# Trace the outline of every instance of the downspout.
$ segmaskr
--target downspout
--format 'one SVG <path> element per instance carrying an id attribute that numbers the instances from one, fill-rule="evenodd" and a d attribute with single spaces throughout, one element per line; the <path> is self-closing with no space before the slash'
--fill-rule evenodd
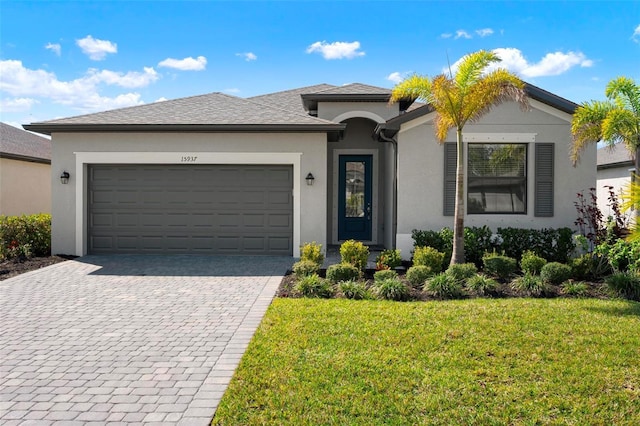
<path id="1" fill-rule="evenodd" d="M 379 138 L 384 142 L 390 143 L 393 147 L 394 163 L 393 186 L 393 213 L 392 236 L 392 248 L 395 249 L 396 247 L 397 225 L 397 212 L 398 174 L 398 149 L 397 140 L 393 138 L 386 137 L 382 129 L 378 134 Z"/>

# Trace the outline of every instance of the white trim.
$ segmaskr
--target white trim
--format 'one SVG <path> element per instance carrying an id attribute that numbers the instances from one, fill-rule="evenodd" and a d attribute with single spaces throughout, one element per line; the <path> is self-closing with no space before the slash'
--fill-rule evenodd
<path id="1" fill-rule="evenodd" d="M 301 159 L 302 153 L 289 152 L 152 152 L 75 152 L 76 162 L 76 254 L 83 255 L 87 254 L 86 229 L 86 217 L 87 202 L 85 177 L 88 164 L 284 164 L 293 166 L 293 257 L 300 257 L 300 231 L 301 233 L 300 216 L 301 209 L 300 200 L 301 182 L 304 178 L 301 174 Z M 187 163 L 182 161 L 183 157 L 191 157 L 197 160 Z"/>
<path id="2" fill-rule="evenodd" d="M 531 98 L 529 98 L 529 102 L 532 107 L 546 113 L 554 116 L 570 123 L 573 117 L 572 114 L 567 113 L 541 102 Z"/>
<path id="3" fill-rule="evenodd" d="M 379 178 L 378 155 L 378 150 L 374 149 L 335 149 L 333 152 L 333 182 L 332 195 L 333 199 L 332 224 L 332 244 L 339 244 L 338 233 L 338 205 L 339 183 L 339 159 L 340 155 L 372 155 L 372 240 L 363 242 L 371 244 L 378 244 L 378 195 L 379 191 L 378 182 Z"/>
<path id="4" fill-rule="evenodd" d="M 433 121 L 436 113 L 437 112 L 433 111 L 425 115 L 406 122 L 401 124 L 400 129 L 398 133 L 402 133 L 409 130 L 413 128 L 427 123 Z"/>
<path id="5" fill-rule="evenodd" d="M 335 122 L 341 122 L 348 119 L 353 118 L 365 118 L 370 119 L 379 123 L 383 123 L 387 121 L 375 113 L 368 111 L 349 111 L 339 115 L 331 120 Z"/>
<path id="6" fill-rule="evenodd" d="M 537 133 L 464 133 L 463 138 L 464 142 L 473 143 L 534 143 L 536 140 Z"/>

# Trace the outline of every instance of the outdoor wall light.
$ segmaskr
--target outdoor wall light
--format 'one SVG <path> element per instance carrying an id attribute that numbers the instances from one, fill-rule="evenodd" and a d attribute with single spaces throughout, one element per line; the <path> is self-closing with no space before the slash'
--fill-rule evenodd
<path id="1" fill-rule="evenodd" d="M 305 179 L 308 186 L 312 186 L 314 182 L 315 179 L 312 173 L 310 172 L 309 172 Z"/>
<path id="2" fill-rule="evenodd" d="M 70 175 L 67 171 L 63 171 L 63 172 L 60 177 L 62 185 L 63 184 L 68 184 L 70 176 Z"/>

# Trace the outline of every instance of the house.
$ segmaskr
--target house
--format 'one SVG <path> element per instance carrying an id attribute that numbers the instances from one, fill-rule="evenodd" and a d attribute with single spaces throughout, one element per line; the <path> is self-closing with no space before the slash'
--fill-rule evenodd
<path id="1" fill-rule="evenodd" d="M 633 157 L 625 145 L 617 144 L 612 147 L 605 147 L 597 149 L 597 180 L 596 191 L 598 207 L 605 217 L 613 214 L 610 207 L 609 196 L 609 186 L 618 197 L 622 192 L 624 187 L 630 183 L 635 172 L 635 165 Z M 633 216 L 630 211 L 629 218 Z"/>
<path id="2" fill-rule="evenodd" d="M 0 215 L 6 215 L 10 216 L 51 212 L 51 144 L 50 140 L 4 123 L 0 123 Z"/>
<path id="3" fill-rule="evenodd" d="M 215 93 L 25 125 L 26 129 L 53 136 L 53 177 L 70 174 L 68 184 L 57 183 L 53 188 L 53 252 L 81 255 L 88 253 L 172 253 L 269 254 L 298 256 L 300 243 L 315 241 L 326 247 L 353 238 L 371 245 L 400 248 L 404 257 L 411 255 L 411 229 L 437 229 L 452 225 L 452 210 L 455 151 L 450 143 L 436 144 L 432 124 L 435 115 L 430 107 L 407 99 L 389 106 L 390 90 L 356 83 L 343 86 L 323 84 L 247 98 Z M 569 157 L 571 115 L 577 105 L 531 85 L 527 85 L 532 110 L 524 112 L 510 102 L 497 107 L 480 121 L 465 128 L 469 162 L 467 224 L 534 228 L 572 226 L 575 216 L 573 202 L 577 192 L 595 186 L 595 147 L 586 151 L 579 166 L 572 167 Z M 455 141 L 454 131 L 447 140 Z"/>

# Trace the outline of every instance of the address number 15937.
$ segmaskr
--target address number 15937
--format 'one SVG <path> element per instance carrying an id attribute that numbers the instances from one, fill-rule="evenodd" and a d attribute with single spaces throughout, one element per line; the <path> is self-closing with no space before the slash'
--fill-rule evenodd
<path id="1" fill-rule="evenodd" d="M 181 162 L 184 163 L 191 163 L 196 162 L 196 161 L 198 157 L 196 156 L 182 156 L 181 158 Z"/>

